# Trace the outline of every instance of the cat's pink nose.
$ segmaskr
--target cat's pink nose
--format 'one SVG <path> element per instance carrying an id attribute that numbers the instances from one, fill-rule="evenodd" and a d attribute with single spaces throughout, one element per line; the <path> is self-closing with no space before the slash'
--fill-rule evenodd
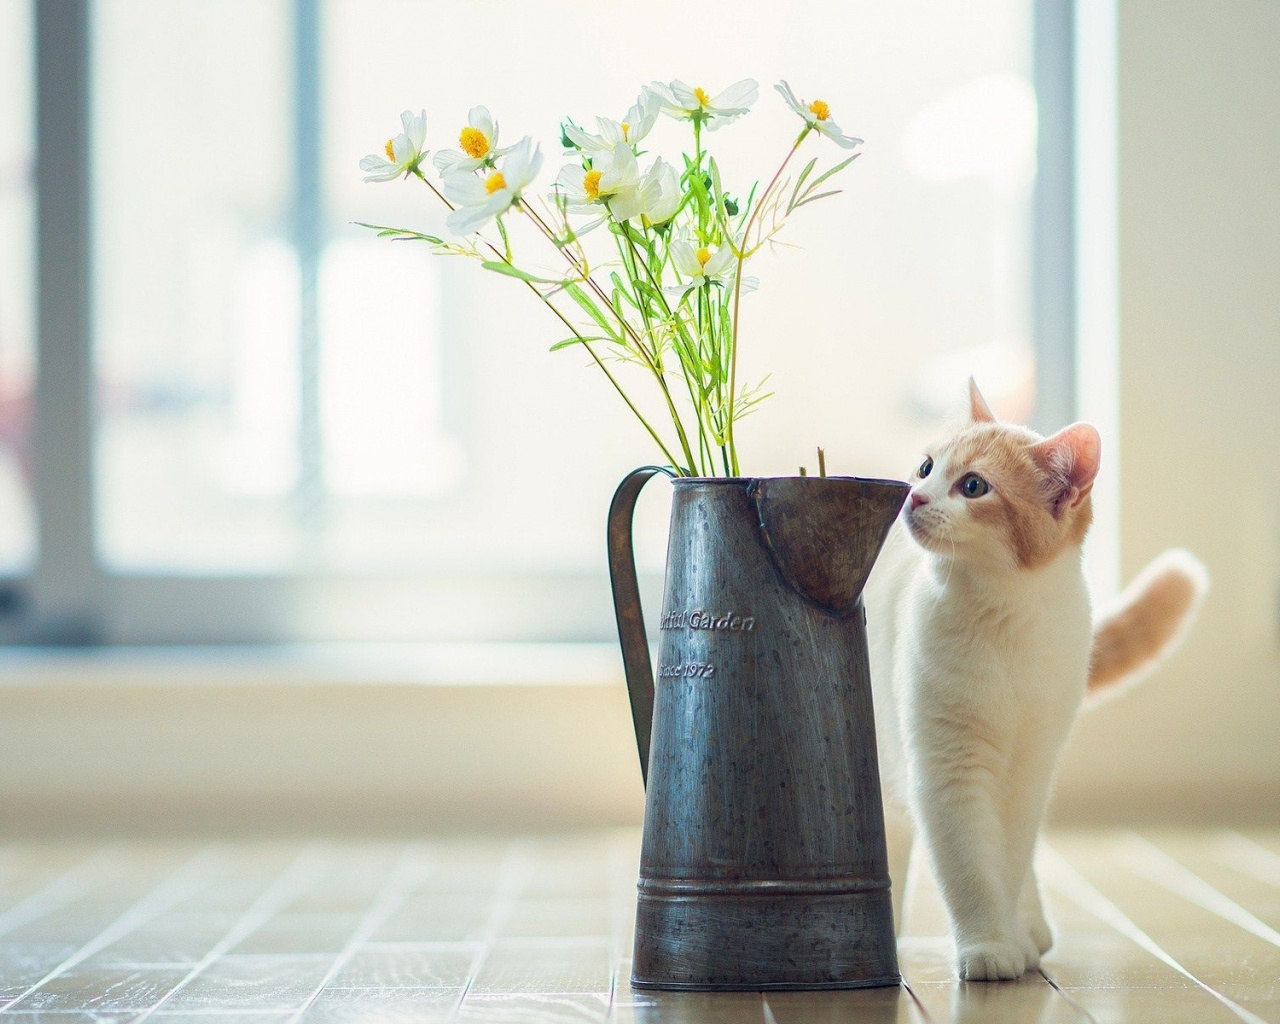
<path id="1" fill-rule="evenodd" d="M 927 496 L 917 491 L 912 491 L 909 496 L 910 506 L 911 510 L 914 510 L 920 506 L 926 504 L 929 500 Z"/>

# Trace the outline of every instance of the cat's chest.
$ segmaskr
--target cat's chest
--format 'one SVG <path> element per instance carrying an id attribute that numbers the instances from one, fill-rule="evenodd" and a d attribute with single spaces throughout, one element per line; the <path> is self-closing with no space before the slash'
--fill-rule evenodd
<path id="1" fill-rule="evenodd" d="M 1035 600 L 980 601 L 956 595 L 927 595 L 913 603 L 910 624 L 913 676 L 931 689 L 944 689 L 977 701 L 1005 699 L 1036 700 L 1074 690 L 1086 673 L 1090 639 L 1088 599 L 1068 593 L 1041 595 Z"/>

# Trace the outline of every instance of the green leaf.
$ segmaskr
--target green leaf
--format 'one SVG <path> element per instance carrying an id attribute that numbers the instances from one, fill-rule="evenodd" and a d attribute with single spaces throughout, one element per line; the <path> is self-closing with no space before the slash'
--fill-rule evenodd
<path id="1" fill-rule="evenodd" d="M 819 186 L 828 179 L 848 166 L 862 154 L 856 153 L 845 160 L 837 164 L 816 178 L 810 183 L 808 191 L 811 191 Z"/>
<path id="2" fill-rule="evenodd" d="M 552 345 L 549 351 L 558 351 L 570 346 L 598 341 L 609 341 L 613 339 L 597 336 L 575 336 L 564 339 Z"/>
<path id="3" fill-rule="evenodd" d="M 795 209 L 827 197 L 833 196 L 841 193 L 843 190 L 836 189 L 812 195 L 808 195 L 794 206 Z"/>
<path id="4" fill-rule="evenodd" d="M 425 241 L 434 245 L 443 245 L 447 243 L 438 237 L 407 229 L 398 228 L 372 224 L 364 222 L 354 222 L 359 226 L 377 231 L 377 237 L 391 237 L 396 239 Z"/>
<path id="5" fill-rule="evenodd" d="M 558 287 L 566 287 L 571 281 L 564 279 L 553 279 L 541 277 L 531 274 L 503 261 L 485 261 L 481 263 L 484 269 L 532 283 L 554 285 Z"/>
<path id="6" fill-rule="evenodd" d="M 607 334 L 609 340 L 616 343 L 620 343 L 622 339 L 619 333 L 609 323 L 593 301 L 576 282 L 566 282 L 564 287 L 565 291 L 586 314 Z"/>
<path id="7" fill-rule="evenodd" d="M 708 209 L 710 206 L 710 200 L 705 182 L 700 175 L 693 174 L 686 177 L 690 188 L 691 193 L 703 209 Z"/>
<path id="8" fill-rule="evenodd" d="M 801 172 L 796 181 L 795 187 L 797 192 L 801 188 L 809 174 L 811 173 L 817 162 L 817 157 L 813 157 L 808 163 Z"/>
<path id="9" fill-rule="evenodd" d="M 759 186 L 759 182 L 754 182 L 747 197 L 744 209 L 743 208 L 740 227 L 742 227 L 747 219 L 754 203 L 757 190 Z"/>

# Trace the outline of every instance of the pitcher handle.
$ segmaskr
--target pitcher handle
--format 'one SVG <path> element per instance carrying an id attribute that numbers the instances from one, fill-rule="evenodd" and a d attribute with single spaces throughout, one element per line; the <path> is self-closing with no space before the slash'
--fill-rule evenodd
<path id="1" fill-rule="evenodd" d="M 633 514 L 638 497 L 644 485 L 655 475 L 664 474 L 670 477 L 676 475 L 667 467 L 647 466 L 632 471 L 620 483 L 611 502 L 607 527 L 609 569 L 619 637 L 643 779 L 646 785 L 654 702 L 655 684 L 642 610 L 634 559 L 633 536 Z"/>

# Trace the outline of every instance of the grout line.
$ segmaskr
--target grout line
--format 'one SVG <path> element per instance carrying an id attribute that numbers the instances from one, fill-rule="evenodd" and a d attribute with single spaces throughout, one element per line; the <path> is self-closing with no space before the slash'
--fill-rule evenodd
<path id="1" fill-rule="evenodd" d="M 26 990 L 0 1006 L 0 1013 L 6 1011 L 50 981 L 56 978 L 159 914 L 193 891 L 193 881 L 189 876 L 198 873 L 204 862 L 210 858 L 207 850 L 198 853 L 157 886 L 133 904 L 96 936 Z"/>
<path id="2" fill-rule="evenodd" d="M 421 862 L 423 858 L 422 843 L 411 843 L 406 846 L 368 910 L 364 914 L 348 941 L 319 983 L 302 1005 L 284 1024 L 295 1024 L 313 1004 L 336 976 L 350 961 L 357 951 L 400 906 L 424 876 Z"/>
<path id="3" fill-rule="evenodd" d="M 1205 881 L 1147 839 L 1135 833 L 1130 837 L 1139 855 L 1130 866 L 1137 873 L 1204 909 L 1224 919 L 1263 940 L 1280 947 L 1280 933 L 1209 883 Z"/>
<path id="4" fill-rule="evenodd" d="M 228 932 L 199 962 L 195 964 L 182 980 L 147 1010 L 131 1020 L 130 1024 L 140 1024 L 162 1007 L 178 992 L 183 989 L 225 953 L 263 924 L 293 897 L 305 891 L 318 874 L 317 842 L 306 845 L 273 883 L 267 887 Z"/>
<path id="5" fill-rule="evenodd" d="M 1053 989 L 1068 1003 L 1072 1006 L 1087 1020 L 1095 1024 L 1100 1024 L 1097 1018 L 1086 1008 L 1059 986 L 1055 979 L 1045 972 L 1042 966 L 1035 970 L 1044 980 Z"/>
<path id="6" fill-rule="evenodd" d="M 10 932 L 68 904 L 93 888 L 96 874 L 100 867 L 97 862 L 103 860 L 109 861 L 118 856 L 121 844 L 113 843 L 97 851 L 85 860 L 55 878 L 39 890 L 0 914 L 0 935 Z"/>
<path id="7" fill-rule="evenodd" d="M 515 893 L 519 891 L 529 871 L 532 859 L 527 851 L 522 852 L 528 843 L 512 841 L 508 847 L 496 880 L 492 906 L 474 958 L 468 969 L 467 979 L 460 997 L 449 1017 L 450 1022 L 456 1020 L 492 947 L 499 935 L 502 926 L 511 913 Z"/>
<path id="8" fill-rule="evenodd" d="M 1272 886 L 1280 886 L 1280 855 L 1238 832 L 1230 831 L 1214 845 L 1220 852 L 1214 855 L 1215 859 L 1231 868 Z"/>
<path id="9" fill-rule="evenodd" d="M 617 986 L 618 962 L 618 957 L 613 957 L 610 968 L 610 985 L 606 1007 L 605 1008 L 604 1021 L 610 1021 L 616 1016 L 614 1012 Z"/>
<path id="10" fill-rule="evenodd" d="M 903 977 L 901 984 L 914 1004 L 918 1013 L 925 1024 L 932 1024 L 933 1019 L 921 1000 L 909 983 Z"/>
<path id="11" fill-rule="evenodd" d="M 1073 867 L 1046 842 L 1042 844 L 1045 864 L 1053 871 L 1058 890 L 1068 898 L 1207 992 L 1249 1024 L 1268 1024 L 1264 1020 L 1199 979 L 1166 951 L 1147 933 Z"/>

